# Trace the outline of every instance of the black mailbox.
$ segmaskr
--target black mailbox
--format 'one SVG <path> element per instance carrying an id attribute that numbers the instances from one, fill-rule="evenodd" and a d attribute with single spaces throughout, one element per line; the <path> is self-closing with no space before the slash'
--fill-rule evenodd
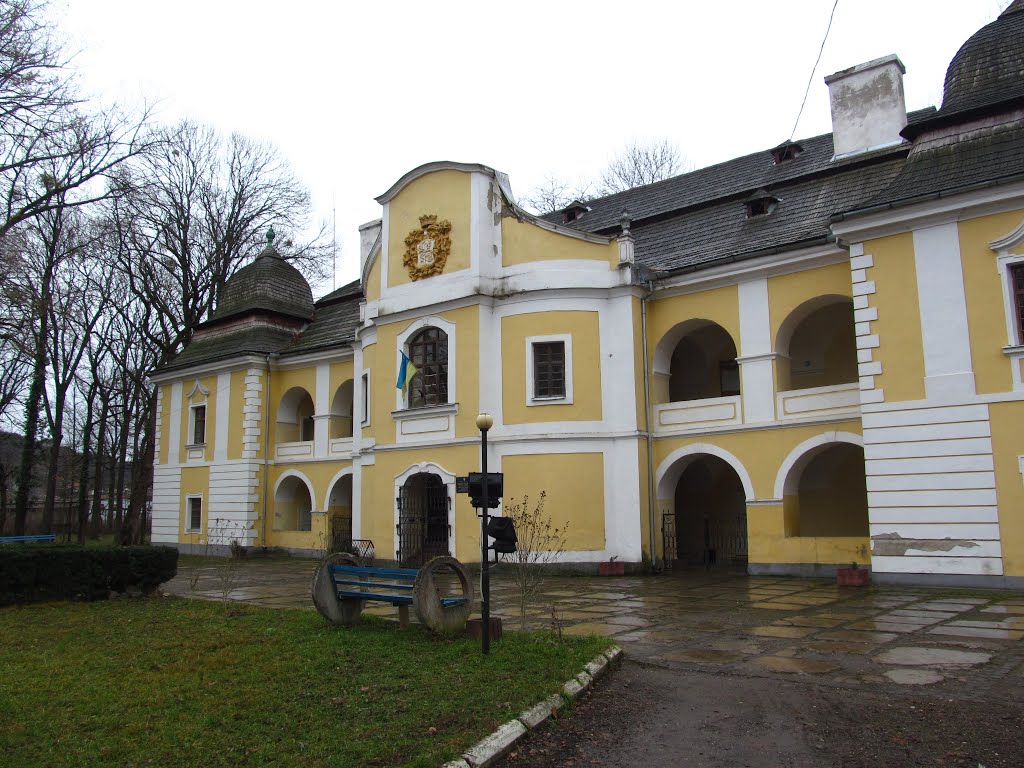
<path id="1" fill-rule="evenodd" d="M 503 473 L 488 472 L 488 489 L 488 508 L 499 508 L 500 500 L 503 495 Z M 483 507 L 483 473 L 469 473 L 469 491 L 472 507 L 479 508 Z"/>
<path id="2" fill-rule="evenodd" d="M 493 517 L 488 520 L 487 535 L 495 540 L 491 547 L 497 554 L 510 554 L 517 551 L 517 536 L 513 519 L 505 517 Z"/>

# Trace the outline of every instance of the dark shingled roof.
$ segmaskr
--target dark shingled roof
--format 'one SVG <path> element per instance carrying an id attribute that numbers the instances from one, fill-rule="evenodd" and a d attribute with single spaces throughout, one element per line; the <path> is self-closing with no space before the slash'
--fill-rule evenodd
<path id="1" fill-rule="evenodd" d="M 283 259 L 271 243 L 252 263 L 239 270 L 229 278 L 224 287 L 211 320 L 218 320 L 256 310 L 261 310 L 308 320 L 313 317 L 313 299 L 309 284 L 298 270 Z"/>
<path id="2" fill-rule="evenodd" d="M 359 305 L 363 297 L 357 280 L 355 283 L 344 287 L 323 298 L 317 304 L 315 318 L 282 354 L 286 355 L 306 353 L 329 348 L 346 347 L 355 341 L 355 331 L 359 328 Z"/>
<path id="3" fill-rule="evenodd" d="M 585 231 L 616 235 L 620 230 L 619 216 L 626 208 L 632 217 L 631 231 L 636 240 L 636 263 L 659 272 L 690 270 L 721 262 L 752 257 L 770 250 L 810 245 L 826 241 L 832 216 L 880 193 L 898 174 L 910 145 L 903 145 L 834 161 L 831 133 L 797 141 L 802 150 L 795 158 L 776 164 L 769 149 L 666 180 L 588 202 L 590 210 L 568 226 Z M 744 202 L 762 191 L 778 201 L 766 215 L 748 217 Z M 908 114 L 908 121 L 918 121 L 934 114 L 934 108 Z M 561 211 L 544 218 L 561 224 Z"/>
<path id="4" fill-rule="evenodd" d="M 859 207 L 867 209 L 987 184 L 1024 176 L 1024 125 L 1013 123 L 996 128 L 973 132 L 964 137 L 936 146 L 927 146 L 912 152 L 899 175 L 889 187 Z"/>
<path id="5" fill-rule="evenodd" d="M 742 199 L 734 198 L 693 209 L 631 230 L 636 240 L 636 260 L 640 264 L 656 271 L 686 271 L 715 263 L 752 257 L 767 251 L 823 242 L 829 235 L 830 218 L 833 213 L 850 207 L 883 189 L 898 174 L 902 159 L 902 153 L 886 162 L 853 169 L 844 173 L 816 177 L 773 186 L 770 193 L 780 200 L 769 214 L 748 218 Z"/>
<path id="6" fill-rule="evenodd" d="M 908 138 L 914 138 L 927 130 L 967 119 L 972 116 L 1001 110 L 1015 102 L 1024 102 L 1024 0 L 1015 0 L 996 20 L 982 28 L 968 39 L 955 55 L 946 71 L 943 101 L 940 110 L 930 119 L 906 128 L 902 134 Z"/>
<path id="7" fill-rule="evenodd" d="M 248 325 L 219 334 L 199 334 L 191 340 L 180 354 L 159 370 L 166 371 L 191 367 L 247 354 L 272 354 L 282 351 L 294 338 L 296 330 L 283 327 L 271 326 L 264 323 Z"/>
<path id="8" fill-rule="evenodd" d="M 668 215 L 698 206 L 715 203 L 726 197 L 738 196 L 745 197 L 762 188 L 774 193 L 776 186 L 811 174 L 830 173 L 853 167 L 880 157 L 884 158 L 907 149 L 890 149 L 833 163 L 832 133 L 795 141 L 803 149 L 795 158 L 778 164 L 774 163 L 771 149 L 767 149 L 661 181 L 586 202 L 590 210 L 566 226 L 593 233 L 614 234 L 619 233 L 619 217 L 624 209 L 628 209 L 634 229 L 643 225 L 644 220 Z M 908 113 L 908 123 L 913 124 L 934 114 L 934 107 Z M 554 223 L 562 224 L 562 210 L 541 217 Z"/>

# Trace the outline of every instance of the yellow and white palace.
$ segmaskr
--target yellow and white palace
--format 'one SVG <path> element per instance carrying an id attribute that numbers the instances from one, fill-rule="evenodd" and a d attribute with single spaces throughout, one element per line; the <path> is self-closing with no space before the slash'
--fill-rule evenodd
<path id="1" fill-rule="evenodd" d="M 378 561 L 412 563 L 443 553 L 478 562 L 480 527 L 467 496 L 456 493 L 456 478 L 480 469 L 479 412 L 491 413 L 489 468 L 505 473 L 505 499 L 546 494 L 546 510 L 569 531 L 563 561 L 585 570 L 605 561 L 745 564 L 750 573 L 825 574 L 856 561 L 881 580 L 1024 586 L 1024 2 L 1019 0 L 968 40 L 949 66 L 941 108 L 906 113 L 900 59 L 885 57 L 830 75 L 833 131 L 537 218 L 517 206 L 506 176 L 484 165 L 436 161 L 411 170 L 378 198 L 382 215 L 361 228 L 361 278 L 314 303 L 307 281 L 272 246 L 228 281 L 214 313 L 176 360 L 152 375 L 159 396 L 151 539 L 188 549 L 229 543 L 313 552 L 348 540 L 372 541 Z M 405 359 L 412 362 L 406 388 L 396 387 Z"/>

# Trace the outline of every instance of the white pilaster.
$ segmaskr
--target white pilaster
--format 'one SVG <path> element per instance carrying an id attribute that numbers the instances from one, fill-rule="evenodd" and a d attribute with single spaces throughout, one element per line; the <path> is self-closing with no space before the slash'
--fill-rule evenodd
<path id="1" fill-rule="evenodd" d="M 183 388 L 181 381 L 176 381 L 171 386 L 171 404 L 169 416 L 170 421 L 168 435 L 168 465 L 176 465 L 180 463 L 179 456 L 181 433 L 181 417 Z"/>
<path id="2" fill-rule="evenodd" d="M 760 278 L 738 284 L 740 316 L 740 356 L 741 394 L 743 401 L 745 422 L 773 421 L 775 417 L 775 404 L 772 363 L 772 344 L 771 340 L 767 278 Z"/>
<path id="3" fill-rule="evenodd" d="M 957 223 L 950 223 L 913 231 L 913 235 L 925 371 L 925 391 L 928 400 L 952 402 L 974 395 L 976 390 L 972 364 L 967 312 Z"/>
<path id="4" fill-rule="evenodd" d="M 216 394 L 216 420 L 214 434 L 214 445 L 213 456 L 214 462 L 226 462 L 228 457 L 228 442 L 230 415 L 230 373 L 221 373 L 217 375 Z"/>
<path id="5" fill-rule="evenodd" d="M 330 384 L 330 368 L 327 363 L 317 364 L 316 372 L 315 397 L 314 408 L 315 412 L 314 425 L 314 455 L 318 457 L 326 457 L 329 452 L 329 434 L 331 399 Z"/>

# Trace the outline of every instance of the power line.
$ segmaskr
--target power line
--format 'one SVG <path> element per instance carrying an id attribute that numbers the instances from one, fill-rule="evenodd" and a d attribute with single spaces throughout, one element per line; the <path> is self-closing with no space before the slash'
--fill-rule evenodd
<path id="1" fill-rule="evenodd" d="M 794 137 L 808 97 L 810 88 L 813 81 L 814 75 L 820 62 L 831 28 L 835 13 L 839 0 L 835 0 L 829 19 L 827 27 L 814 65 L 810 74 L 804 96 L 795 122 L 789 140 L 792 141 Z"/>

